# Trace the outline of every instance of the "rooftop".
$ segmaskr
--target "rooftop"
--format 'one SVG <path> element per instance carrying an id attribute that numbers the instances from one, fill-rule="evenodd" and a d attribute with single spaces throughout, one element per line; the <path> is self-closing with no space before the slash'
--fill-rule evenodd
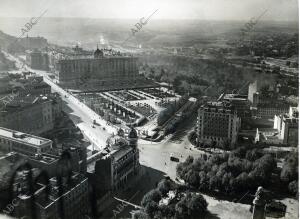
<path id="1" fill-rule="evenodd" d="M 236 100 L 247 101 L 247 99 L 248 99 L 246 95 L 232 94 L 225 94 L 223 97 L 224 100 Z"/>
<path id="2" fill-rule="evenodd" d="M 8 129 L 6 128 L 0 127 L 0 137 L 8 139 L 25 144 L 29 144 L 38 147 L 47 143 L 51 142 L 51 140 L 28 134 L 13 130 Z"/>
<path id="3" fill-rule="evenodd" d="M 101 159 L 106 159 L 110 157 L 112 157 L 116 160 L 119 160 L 120 159 L 125 155 L 132 150 L 132 147 L 131 147 L 127 145 L 125 146 L 123 146 L 117 149 L 112 149 L 111 151 L 111 148 L 106 148 L 106 150 L 102 153 L 105 154 Z M 106 152 L 108 153 L 105 153 Z"/>
<path id="4" fill-rule="evenodd" d="M 207 112 L 217 112 L 228 113 L 232 113 L 234 112 L 234 108 L 230 103 L 218 101 L 216 102 L 208 102 L 199 108 Z"/>
<path id="5" fill-rule="evenodd" d="M 2 105 L 3 105 L 1 114 L 2 113 L 8 113 L 17 111 L 23 108 L 29 107 L 33 105 L 34 104 L 42 103 L 44 102 L 51 101 L 51 99 L 46 96 L 33 96 L 29 95 L 24 97 L 15 96 L 11 95 L 11 100 L 6 102 L 4 105 L 4 103 L 0 103 Z"/>
<path id="6" fill-rule="evenodd" d="M 126 155 L 126 154 L 132 150 L 132 147 L 128 146 L 125 146 L 119 149 L 120 150 L 115 150 L 111 151 L 110 155 L 112 156 L 117 160 L 121 159 L 122 157 Z"/>
<path id="7" fill-rule="evenodd" d="M 39 155 L 31 156 L 29 158 L 30 160 L 34 160 L 40 162 L 40 163 L 49 164 L 54 163 L 59 160 L 59 157 L 51 156 L 50 156 L 47 154 L 37 154 Z"/>

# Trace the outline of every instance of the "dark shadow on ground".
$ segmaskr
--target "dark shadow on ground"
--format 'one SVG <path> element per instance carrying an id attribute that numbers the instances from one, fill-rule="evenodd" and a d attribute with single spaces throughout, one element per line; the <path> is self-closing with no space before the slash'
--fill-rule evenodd
<path id="1" fill-rule="evenodd" d="M 196 113 L 194 113 L 189 116 L 189 117 L 185 119 L 181 122 L 180 123 L 176 129 L 176 130 L 172 136 L 169 141 L 176 143 L 176 142 L 180 143 L 181 142 L 183 137 L 195 126 L 197 117 Z"/>
<path id="2" fill-rule="evenodd" d="M 205 217 L 204 219 L 222 219 L 215 214 L 213 214 L 209 212 L 208 212 Z"/>
<path id="3" fill-rule="evenodd" d="M 67 102 L 63 101 L 63 106 L 64 104 L 63 109 L 63 110 L 67 115 L 68 113 L 68 117 L 73 121 L 75 125 L 80 123 L 82 122 L 81 118 L 73 114 L 70 114 L 74 112 L 67 104 Z"/>
<path id="4" fill-rule="evenodd" d="M 139 180 L 133 183 L 129 182 L 127 184 L 123 191 L 121 191 L 113 195 L 121 199 L 128 200 L 132 203 L 140 206 L 141 201 L 144 195 L 152 189 L 156 188 L 157 183 L 164 177 L 164 173 L 155 169 L 145 166 L 141 166 L 141 171 L 143 171 Z M 118 207 L 122 203 L 114 199 L 113 199 L 110 207 L 105 209 L 102 213 L 101 218 L 114 218 L 114 212 L 112 211 L 119 212 L 115 218 L 130 218 L 131 216 L 130 212 L 133 210 L 137 210 L 133 206 L 129 206 L 121 207 L 118 211 Z"/>

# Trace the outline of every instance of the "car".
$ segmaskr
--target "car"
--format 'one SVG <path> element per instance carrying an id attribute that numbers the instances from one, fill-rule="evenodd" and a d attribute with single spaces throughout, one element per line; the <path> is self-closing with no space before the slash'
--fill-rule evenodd
<path id="1" fill-rule="evenodd" d="M 179 162 L 179 158 L 172 156 L 170 156 L 170 160 L 174 162 Z"/>

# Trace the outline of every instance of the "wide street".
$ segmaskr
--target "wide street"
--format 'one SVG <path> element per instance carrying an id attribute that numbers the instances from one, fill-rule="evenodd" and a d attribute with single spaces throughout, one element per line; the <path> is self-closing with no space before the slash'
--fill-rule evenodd
<path id="1" fill-rule="evenodd" d="M 35 73 L 43 77 L 45 82 L 51 86 L 52 92 L 56 92 L 60 94 L 64 102 L 63 106 L 63 110 L 68 113 L 73 122 L 78 126 L 87 139 L 92 143 L 94 148 L 98 150 L 103 149 L 106 145 L 106 141 L 109 136 L 114 132 L 115 133 L 117 132 L 116 128 L 106 125 L 106 121 L 99 118 L 99 116 L 84 104 L 82 103 L 76 98 L 60 87 L 56 84 L 47 76 L 47 72 L 39 70 L 34 70 L 29 67 L 25 64 L 22 63 L 19 59 L 15 57 L 10 54 L 4 52 L 10 60 L 16 61 L 16 66 L 25 70 L 23 71 L 30 71 Z M 97 125 L 93 126 L 93 122 L 94 118 L 100 126 Z M 11 71 L 11 73 L 16 72 L 21 72 L 20 70 L 18 71 Z"/>
<path id="2" fill-rule="evenodd" d="M 192 157 L 197 157 L 205 152 L 203 152 L 193 148 L 188 139 L 185 135 L 180 143 L 172 142 L 168 139 L 160 143 L 147 143 L 139 144 L 140 156 L 140 161 L 141 165 L 147 166 L 165 173 L 167 175 L 174 179 L 176 178 L 176 166 L 178 163 L 170 160 L 171 155 L 175 157 L 179 158 L 180 162 L 184 161 L 189 155 L 194 156 Z"/>
<path id="3" fill-rule="evenodd" d="M 106 139 L 114 132 L 116 135 L 117 129 L 113 126 L 107 125 L 105 120 L 101 119 L 97 114 L 75 97 L 60 87 L 49 78 L 46 71 L 36 70 L 32 69 L 21 61 L 16 57 L 11 55 L 12 54 L 5 53 L 9 59 L 15 61 L 17 66 L 20 70 L 11 72 L 21 72 L 21 67 L 22 70 L 34 72 L 39 75 L 43 76 L 45 82 L 51 86 L 53 92 L 56 92 L 60 94 L 64 102 L 63 106 L 63 110 L 69 115 L 72 120 L 80 129 L 86 137 L 86 138 L 90 140 L 96 150 L 102 150 L 106 145 Z M 141 140 L 139 141 L 140 159 L 140 163 L 145 166 L 161 171 L 175 179 L 176 175 L 176 162 L 170 161 L 170 155 L 172 154 L 182 162 L 188 155 L 197 156 L 203 152 L 192 148 L 186 136 L 184 136 L 179 144 L 172 142 L 168 138 L 158 143 Z M 193 125 L 189 125 L 183 129 L 191 129 Z M 94 118 L 99 125 L 93 125 Z"/>
<path id="4" fill-rule="evenodd" d="M 35 72 L 37 74 L 43 76 L 45 82 L 51 86 L 53 92 L 56 92 L 60 94 L 64 102 L 63 109 L 70 117 L 74 123 L 78 126 L 83 133 L 91 142 L 96 149 L 99 150 L 103 149 L 106 145 L 106 139 L 114 132 L 116 135 L 117 129 L 113 126 L 107 125 L 105 120 L 101 119 L 96 113 L 72 95 L 60 87 L 49 78 L 46 71 L 37 70 L 31 69 L 28 65 L 24 64 L 18 58 L 7 53 L 5 53 L 10 60 L 16 61 L 17 67 L 27 71 Z M 190 149 L 191 146 L 186 136 L 180 144 L 173 143 L 167 139 L 159 143 L 153 142 L 149 142 L 142 140 L 139 141 L 140 159 L 141 164 L 164 172 L 174 179 L 175 177 L 176 162 L 169 161 L 171 153 L 182 161 L 184 159 L 189 155 L 197 156 L 201 153 L 198 150 Z M 100 126 L 92 124 L 94 119 Z M 14 72 L 21 72 L 20 70 L 18 71 L 11 71 Z"/>

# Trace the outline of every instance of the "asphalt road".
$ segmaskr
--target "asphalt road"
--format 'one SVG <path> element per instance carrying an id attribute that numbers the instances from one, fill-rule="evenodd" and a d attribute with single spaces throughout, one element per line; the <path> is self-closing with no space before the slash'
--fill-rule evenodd
<path id="1" fill-rule="evenodd" d="M 53 82 L 47 75 L 47 71 L 36 70 L 32 69 L 25 64 L 25 65 L 17 58 L 11 55 L 12 54 L 5 53 L 10 60 L 16 61 L 18 67 L 24 70 L 30 71 L 35 73 L 43 77 L 45 82 L 51 86 L 53 92 L 56 92 L 60 94 L 65 104 L 63 106 L 63 110 L 69 114 L 72 120 L 80 129 L 86 138 L 93 144 L 94 148 L 98 150 L 102 150 L 106 145 L 106 140 L 113 132 L 115 133 L 118 131 L 114 127 L 107 125 L 105 120 L 100 119 L 98 115 L 84 104 L 79 101 L 78 99 L 71 95 L 66 91 Z M 92 124 L 94 119 L 101 126 L 94 125 L 94 129 Z M 11 71 L 14 72 L 22 72 L 20 71 Z"/>

